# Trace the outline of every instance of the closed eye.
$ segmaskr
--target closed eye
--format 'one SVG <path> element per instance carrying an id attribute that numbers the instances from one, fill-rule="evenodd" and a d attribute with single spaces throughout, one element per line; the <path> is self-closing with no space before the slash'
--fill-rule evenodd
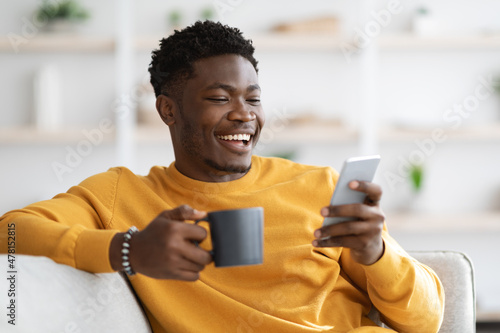
<path id="1" fill-rule="evenodd" d="M 209 101 L 217 103 L 223 103 L 228 101 L 228 99 L 226 98 L 205 98 Z"/>
<path id="2" fill-rule="evenodd" d="M 261 101 L 259 100 L 261 99 L 257 99 L 258 98 L 254 99 L 247 99 L 247 103 L 248 102 L 254 105 L 259 105 Z"/>

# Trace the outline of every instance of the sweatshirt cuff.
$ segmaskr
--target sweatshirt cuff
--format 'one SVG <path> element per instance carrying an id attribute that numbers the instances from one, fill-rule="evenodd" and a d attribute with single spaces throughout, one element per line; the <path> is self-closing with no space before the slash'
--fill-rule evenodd
<path id="1" fill-rule="evenodd" d="M 364 266 L 364 268 L 368 283 L 375 286 L 388 286 L 399 280 L 400 276 L 405 274 L 405 270 L 404 267 L 409 267 L 404 263 L 411 259 L 407 258 L 407 254 L 398 247 L 394 247 L 389 241 L 384 240 L 384 247 L 385 245 L 384 253 L 378 261 L 371 265 Z"/>
<path id="2" fill-rule="evenodd" d="M 114 230 L 101 230 L 85 229 L 79 234 L 76 245 L 75 252 L 75 264 L 77 269 L 97 273 L 106 273 L 115 272 L 111 266 L 109 259 L 109 252 L 111 241 L 118 231 Z"/>

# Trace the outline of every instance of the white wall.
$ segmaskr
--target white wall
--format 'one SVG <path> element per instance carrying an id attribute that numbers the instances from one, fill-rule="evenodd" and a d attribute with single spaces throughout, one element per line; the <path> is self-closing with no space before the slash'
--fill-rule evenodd
<path id="1" fill-rule="evenodd" d="M 378 82 L 379 100 L 378 122 L 383 125 L 422 126 L 427 129 L 448 128 L 453 124 L 443 118 L 447 110 L 474 93 L 480 78 L 493 74 L 500 75 L 499 48 L 492 50 L 381 50 Z M 33 117 L 33 77 L 36 70 L 45 63 L 56 63 L 61 71 L 64 96 L 62 101 L 65 126 L 89 130 L 96 129 L 103 118 L 113 118 L 112 106 L 115 99 L 115 60 L 112 52 L 99 52 L 86 54 L 49 52 L 40 54 L 0 52 L 0 130 L 29 124 Z M 311 112 L 329 118 L 335 117 L 355 126 L 358 122 L 360 101 L 359 57 L 355 55 L 349 63 L 341 52 L 326 51 L 322 52 L 309 51 L 284 52 L 257 50 L 264 106 L 271 117 L 275 110 L 285 109 L 296 114 Z M 436 145 L 426 159 L 424 188 L 420 195 L 421 207 L 427 213 L 452 214 L 479 213 L 500 209 L 500 140 L 448 140 Z M 179 9 L 185 13 L 185 25 L 197 19 L 202 8 L 216 4 L 226 9 L 220 21 L 240 28 L 249 37 L 265 32 L 275 24 L 291 20 L 334 14 L 342 19 L 341 36 L 353 37 L 373 18 L 361 20 L 358 6 L 362 0 L 323 1 L 319 0 L 297 1 L 242 0 L 238 1 L 156 1 L 134 1 L 134 28 L 137 35 L 163 36 L 169 30 L 165 17 L 170 10 Z M 53 161 L 63 162 L 68 156 L 68 151 L 77 147 L 79 140 L 56 144 L 11 144 L 0 141 L 0 213 L 39 200 L 51 197 L 95 173 L 116 165 L 114 143 L 100 144 L 60 181 L 50 165 Z M 401 13 L 391 16 L 389 24 L 381 30 L 383 35 L 410 31 L 413 12 L 418 5 L 425 5 L 442 24 L 442 32 L 456 37 L 500 31 L 500 2 L 493 0 L 461 0 L 413 1 L 400 1 Z M 493 240 L 499 233 L 464 236 L 451 233 L 437 236 L 427 235 L 437 241 L 424 243 L 411 236 L 401 234 L 404 244 L 415 249 L 433 247 L 442 242 L 442 247 L 468 251 L 476 261 L 479 274 L 478 291 L 484 309 L 500 310 L 500 302 L 488 292 L 500 276 L 489 268 L 499 265 L 498 259 L 486 262 L 481 258 L 484 245 L 497 246 Z M 420 147 L 411 140 L 382 142 L 379 146 L 383 159 L 378 180 L 384 187 L 384 206 L 389 213 L 404 208 L 408 201 L 409 187 L 405 182 L 391 188 L 383 175 L 401 168 L 401 161 Z M 267 144 L 262 153 L 271 153 L 295 150 L 297 161 L 311 164 L 331 165 L 339 169 L 345 157 L 357 154 L 359 145 L 354 141 L 347 143 L 288 145 Z M 32 14 L 38 0 L 11 1 L 1 0 L 0 5 L 0 35 L 29 33 L 29 42 L 40 36 L 40 31 L 26 31 L 27 22 L 33 22 Z M 114 36 L 116 13 L 114 1 L 81 0 L 82 4 L 92 11 L 92 18 L 81 30 L 82 35 L 101 36 Z M 169 164 L 174 158 L 169 144 L 140 144 L 136 150 L 136 162 L 132 169 L 144 175 L 153 164 Z M 500 120 L 500 98 L 493 95 L 481 102 L 478 108 L 467 118 L 461 119 L 458 129 Z M 150 55 L 146 51 L 136 53 L 135 76 L 138 85 L 147 73 Z M 375 14 L 387 8 L 389 1 L 373 1 Z"/>

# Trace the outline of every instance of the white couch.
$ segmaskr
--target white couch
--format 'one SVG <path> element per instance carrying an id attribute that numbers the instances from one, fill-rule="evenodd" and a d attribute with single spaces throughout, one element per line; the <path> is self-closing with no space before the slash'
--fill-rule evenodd
<path id="1" fill-rule="evenodd" d="M 77 270 L 68 266 L 57 264 L 45 257 L 15 255 L 14 269 L 10 269 L 7 255 L 0 255 L 0 268 L 7 278 L 0 278 L 0 302 L 3 312 L 0 317 L 0 332 L 53 333 L 116 332 L 132 332 L 136 333 L 151 332 L 150 326 L 143 310 L 126 278 L 121 273 L 92 274 Z M 412 256 L 433 268 L 440 277 L 444 285 L 446 295 L 445 318 L 440 332 L 461 333 L 475 332 L 475 299 L 473 269 L 470 261 L 463 253 L 435 251 L 433 252 L 411 252 Z M 6 308 L 12 301 L 15 306 L 14 310 Z M 7 322 L 15 318 L 15 326 Z"/>

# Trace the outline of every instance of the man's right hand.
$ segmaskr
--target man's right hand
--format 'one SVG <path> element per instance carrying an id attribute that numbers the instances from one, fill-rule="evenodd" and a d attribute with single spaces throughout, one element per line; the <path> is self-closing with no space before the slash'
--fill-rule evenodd
<path id="1" fill-rule="evenodd" d="M 189 206 L 184 205 L 171 210 L 163 211 L 143 230 L 133 235 L 130 244 L 130 261 L 132 269 L 136 272 L 151 277 L 161 279 L 172 279 L 190 281 L 196 281 L 199 277 L 199 272 L 213 260 L 210 253 L 196 246 L 193 241 L 200 242 L 207 237 L 206 230 L 201 226 L 185 223 L 186 220 L 197 220 L 206 216 L 206 212 L 197 211 Z M 115 270 L 121 270 L 121 246 L 123 242 L 123 233 L 118 233 L 112 240 L 110 252 L 110 258 L 112 266 Z"/>

